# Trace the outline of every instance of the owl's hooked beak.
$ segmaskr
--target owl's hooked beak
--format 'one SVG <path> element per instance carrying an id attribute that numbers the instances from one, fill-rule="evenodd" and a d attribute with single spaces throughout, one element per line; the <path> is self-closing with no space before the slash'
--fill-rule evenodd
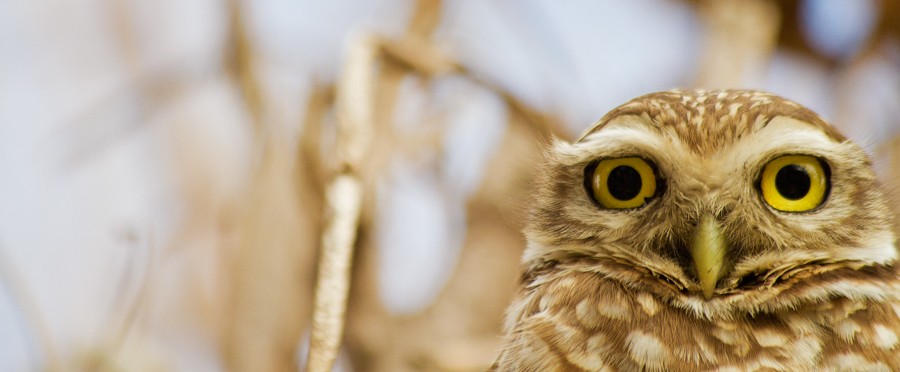
<path id="1" fill-rule="evenodd" d="M 711 215 L 704 215 L 697 226 L 693 234 L 693 238 L 690 251 L 698 277 L 703 294 L 706 299 L 711 298 L 717 282 L 724 275 L 724 260 L 727 249 L 727 244 L 723 235 L 720 227 L 715 218 Z"/>

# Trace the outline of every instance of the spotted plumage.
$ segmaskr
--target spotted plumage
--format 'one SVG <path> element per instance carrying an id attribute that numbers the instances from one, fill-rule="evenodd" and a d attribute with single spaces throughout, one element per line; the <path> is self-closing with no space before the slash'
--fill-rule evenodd
<path id="1" fill-rule="evenodd" d="M 641 96 L 611 111 L 575 143 L 555 142 L 548 153 L 525 234 L 528 240 L 521 291 L 508 310 L 506 344 L 493 368 L 500 371 L 629 370 L 900 370 L 900 283 L 895 262 L 897 257 L 890 213 L 866 154 L 809 109 L 779 97 L 755 91 L 671 91 Z M 616 172 L 596 170 L 609 160 L 619 161 Z M 614 199 L 638 197 L 638 208 Z M 764 168 L 788 162 L 764 177 Z"/>

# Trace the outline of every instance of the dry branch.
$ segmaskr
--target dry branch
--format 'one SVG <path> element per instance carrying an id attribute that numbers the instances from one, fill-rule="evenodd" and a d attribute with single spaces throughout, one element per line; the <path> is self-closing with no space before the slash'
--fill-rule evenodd
<path id="1" fill-rule="evenodd" d="M 432 44 L 423 39 L 413 36 L 409 36 L 396 40 L 380 40 L 384 56 L 391 61 L 398 63 L 412 73 L 420 74 L 429 78 L 434 78 L 450 74 L 457 74 L 492 92 L 502 98 L 512 110 L 522 115 L 526 123 L 545 133 L 551 133 L 567 139 L 568 135 L 561 122 L 551 116 L 534 109 L 517 98 L 510 92 L 477 73 L 471 69 L 455 61 Z"/>
<path id="2" fill-rule="evenodd" d="M 243 98 L 246 107 L 258 131 L 262 120 L 264 104 L 260 85 L 255 76 L 254 70 L 256 62 L 241 5 L 241 0 L 229 0 L 227 4 L 229 18 L 230 48 L 226 49 L 226 69 L 237 85 Z"/>
<path id="3" fill-rule="evenodd" d="M 369 149 L 372 134 L 371 127 L 374 76 L 373 71 L 378 52 L 378 43 L 374 37 L 363 35 L 352 41 L 337 92 L 337 134 L 336 149 L 340 172 L 331 182 L 326 192 L 326 204 L 330 213 L 322 240 L 322 252 L 319 263 L 319 272 L 316 283 L 314 312 L 309 354 L 306 367 L 309 372 L 325 372 L 330 371 L 336 359 L 342 336 L 351 271 L 351 262 L 361 210 L 363 194 L 361 180 L 358 173 Z"/>
<path id="4" fill-rule="evenodd" d="M 229 271 L 231 281 L 226 306 L 226 319 L 223 323 L 223 342 L 225 362 L 229 370 L 244 371 L 296 371 L 296 347 L 306 324 L 308 314 L 305 301 L 311 296 L 306 273 L 312 270 L 313 243 L 308 240 L 315 225 L 302 207 L 308 207 L 298 190 L 297 179 L 293 173 L 296 166 L 293 154 L 277 141 L 269 141 L 264 149 L 259 170 L 250 186 L 236 222 L 236 248 L 228 253 Z"/>

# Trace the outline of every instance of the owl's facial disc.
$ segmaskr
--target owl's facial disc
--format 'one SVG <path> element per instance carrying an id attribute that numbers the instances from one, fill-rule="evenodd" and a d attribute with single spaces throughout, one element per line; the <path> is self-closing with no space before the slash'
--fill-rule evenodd
<path id="1" fill-rule="evenodd" d="M 862 276 L 862 268 L 888 267 L 898 260 L 890 214 L 867 155 L 812 112 L 796 104 L 771 95 L 746 91 L 697 92 L 663 92 L 634 100 L 610 112 L 575 143 L 555 142 L 537 182 L 536 197 L 525 233 L 530 244 L 523 257 L 532 278 L 558 264 L 590 270 L 670 298 L 694 309 L 765 308 L 773 297 L 802 296 L 797 289 L 834 270 L 850 269 Z M 835 291 L 856 291 L 850 286 L 831 288 Z"/>

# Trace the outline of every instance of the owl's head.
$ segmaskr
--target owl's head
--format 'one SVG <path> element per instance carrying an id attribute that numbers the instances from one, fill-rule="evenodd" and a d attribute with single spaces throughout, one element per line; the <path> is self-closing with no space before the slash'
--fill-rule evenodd
<path id="1" fill-rule="evenodd" d="M 754 91 L 671 91 L 641 96 L 609 112 L 576 143 L 556 142 L 550 149 L 526 234 L 530 245 L 525 253 L 526 277 L 536 277 L 549 267 L 598 272 L 634 289 L 650 291 L 704 317 L 729 317 L 738 312 L 768 311 L 834 296 L 883 296 L 895 274 L 892 264 L 897 257 L 890 213 L 867 155 L 813 112 L 781 97 Z"/>

